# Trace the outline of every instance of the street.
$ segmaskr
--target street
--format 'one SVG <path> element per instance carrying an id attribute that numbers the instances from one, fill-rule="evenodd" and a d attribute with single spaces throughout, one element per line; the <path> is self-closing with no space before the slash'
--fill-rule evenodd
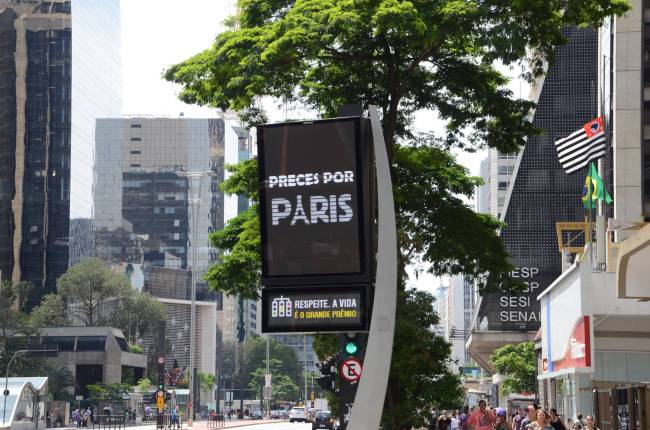
<path id="1" fill-rule="evenodd" d="M 249 426 L 237 427 L 238 430 L 311 430 L 311 423 L 297 423 L 281 422 L 276 423 L 254 424 Z"/>

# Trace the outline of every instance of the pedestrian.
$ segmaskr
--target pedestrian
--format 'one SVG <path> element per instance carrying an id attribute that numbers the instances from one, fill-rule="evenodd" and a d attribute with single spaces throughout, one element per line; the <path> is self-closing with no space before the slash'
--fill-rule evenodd
<path id="1" fill-rule="evenodd" d="M 519 430 L 527 430 L 528 426 L 534 421 L 536 420 L 536 413 L 539 408 L 537 404 L 533 403 L 531 403 L 527 408 L 527 416 L 522 419 L 521 421 Z"/>
<path id="2" fill-rule="evenodd" d="M 505 409 L 501 407 L 497 407 L 495 413 L 496 411 L 496 419 L 493 426 L 494 430 L 512 430 L 511 426 L 507 419 L 507 415 Z"/>
<path id="3" fill-rule="evenodd" d="M 567 430 L 559 415 L 557 414 L 557 410 L 551 407 L 550 412 L 550 423 L 554 430 Z"/>
<path id="4" fill-rule="evenodd" d="M 539 408 L 536 413 L 536 419 L 529 424 L 528 427 L 529 430 L 554 430 L 550 424 L 550 417 L 543 408 Z"/>
<path id="5" fill-rule="evenodd" d="M 180 428 L 179 419 L 179 413 L 178 406 L 171 408 L 171 419 L 170 428 Z"/>
<path id="6" fill-rule="evenodd" d="M 523 411 L 520 409 L 518 409 L 515 414 L 513 418 L 513 424 L 514 430 L 520 430 L 521 423 L 523 419 Z"/>
<path id="7" fill-rule="evenodd" d="M 467 421 L 469 417 L 469 408 L 466 404 L 463 409 L 463 413 L 460 415 L 459 424 L 460 430 L 467 430 Z"/>
<path id="8" fill-rule="evenodd" d="M 437 423 L 438 417 L 436 409 L 432 409 L 429 416 L 428 420 L 429 424 L 428 426 L 428 430 L 437 430 Z"/>
<path id="9" fill-rule="evenodd" d="M 479 400 L 479 408 L 471 414 L 468 420 L 467 424 L 471 430 L 492 430 L 496 417 L 493 411 L 488 411 L 486 405 L 486 400 Z"/>
<path id="10" fill-rule="evenodd" d="M 586 430 L 599 430 L 595 425 L 595 418 L 592 416 L 590 415 L 586 417 L 586 427 L 585 425 Z"/>
<path id="11" fill-rule="evenodd" d="M 455 410 L 452 413 L 450 425 L 450 429 L 453 430 L 459 430 L 460 425 L 460 421 L 457 416 L 459 411 Z"/>
<path id="12" fill-rule="evenodd" d="M 451 418 L 448 416 L 447 411 L 443 411 L 445 412 L 439 417 L 437 424 L 438 422 L 438 430 L 447 430 L 450 428 L 451 422 Z"/>
<path id="13" fill-rule="evenodd" d="M 572 427 L 576 427 L 580 430 L 584 429 L 584 428 L 586 425 L 584 418 L 583 420 L 583 415 L 582 413 L 578 413 L 576 417 L 576 421 L 574 421 L 574 423 Z"/>

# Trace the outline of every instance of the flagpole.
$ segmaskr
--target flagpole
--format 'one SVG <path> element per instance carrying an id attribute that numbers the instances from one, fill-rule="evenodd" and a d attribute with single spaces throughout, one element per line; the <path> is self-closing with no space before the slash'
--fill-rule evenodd
<path id="1" fill-rule="evenodd" d="M 593 254 L 593 249 L 591 237 L 591 232 L 593 231 L 591 223 L 591 206 L 593 201 L 591 197 L 591 163 L 589 165 L 589 179 L 587 182 L 587 216 L 589 219 L 589 227 L 588 225 L 589 230 L 587 235 L 587 239 L 589 242 L 589 264 L 593 271 L 594 265 Z"/>

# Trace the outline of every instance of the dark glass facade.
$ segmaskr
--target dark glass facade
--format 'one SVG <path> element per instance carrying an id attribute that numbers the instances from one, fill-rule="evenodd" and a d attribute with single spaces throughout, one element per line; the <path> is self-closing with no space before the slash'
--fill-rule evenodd
<path id="1" fill-rule="evenodd" d="M 33 306 L 39 303 L 42 296 L 55 290 L 56 280 L 68 267 L 71 107 L 71 32 L 70 1 L 43 2 L 38 5 L 3 0 L 0 4 L 4 9 L 0 15 L 0 147 L 3 169 L 0 185 L 0 266 L 4 278 L 28 281 L 36 287 L 35 292 L 29 299 L 29 305 Z"/>
<path id="2" fill-rule="evenodd" d="M 504 220 L 507 226 L 500 233 L 510 255 L 511 261 L 516 268 L 512 275 L 528 284 L 528 291 L 519 296 L 502 293 L 488 294 L 481 299 L 476 329 L 494 331 L 537 331 L 540 323 L 537 296 L 561 274 L 561 259 L 556 236 L 556 221 L 583 221 L 584 213 L 581 198 L 587 168 L 568 176 L 558 162 L 554 141 L 568 135 L 596 116 L 597 106 L 597 35 L 595 30 L 571 28 L 564 31 L 570 42 L 556 50 L 557 59 L 550 67 L 542 87 L 534 117 L 534 125 L 544 133 L 529 138 L 521 157 L 507 207 Z M 583 244 L 575 242 L 576 247 Z"/>

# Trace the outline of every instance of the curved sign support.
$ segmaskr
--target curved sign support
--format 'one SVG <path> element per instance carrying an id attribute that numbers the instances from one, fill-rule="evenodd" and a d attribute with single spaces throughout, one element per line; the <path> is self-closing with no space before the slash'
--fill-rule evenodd
<path id="1" fill-rule="evenodd" d="M 377 178 L 378 218 L 378 240 L 377 273 L 372 315 L 363 371 L 347 428 L 357 430 L 375 430 L 379 428 L 382 414 L 389 375 L 394 335 L 397 293 L 397 244 L 394 202 L 389 162 L 378 113 L 377 107 L 370 105 L 369 112 L 372 129 Z"/>

